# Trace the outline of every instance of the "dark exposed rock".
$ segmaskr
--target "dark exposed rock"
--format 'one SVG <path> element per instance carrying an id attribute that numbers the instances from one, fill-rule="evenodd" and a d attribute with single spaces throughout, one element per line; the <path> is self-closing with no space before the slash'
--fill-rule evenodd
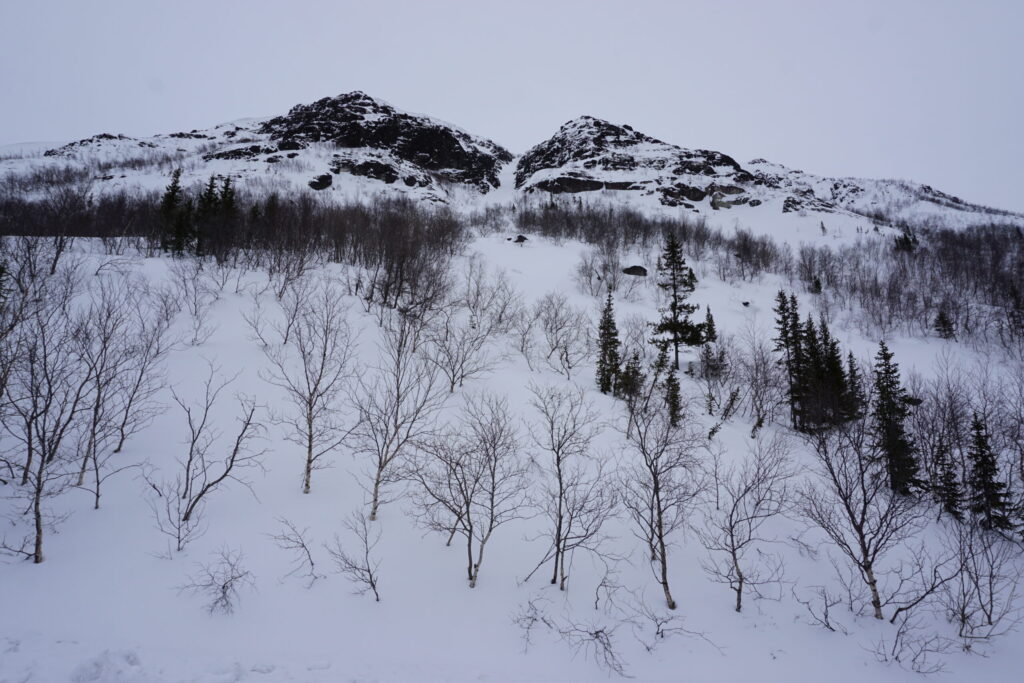
<path id="1" fill-rule="evenodd" d="M 390 165 L 382 162 L 370 160 L 354 163 L 350 160 L 346 159 L 336 159 L 331 166 L 331 171 L 336 174 L 345 171 L 357 176 L 361 176 L 380 180 L 386 183 L 391 184 L 397 181 L 399 177 L 399 173 Z"/>
<path id="2" fill-rule="evenodd" d="M 284 139 L 277 143 L 278 149 L 282 151 L 291 151 L 304 149 L 307 145 L 299 140 L 291 139 Z"/>
<path id="3" fill-rule="evenodd" d="M 629 275 L 642 277 L 646 277 L 648 273 L 646 268 L 642 266 L 638 265 L 634 265 L 623 269 L 622 272 L 625 274 Z"/>
<path id="4" fill-rule="evenodd" d="M 242 147 L 238 147 L 227 150 L 207 154 L 202 157 L 205 161 L 215 160 L 228 160 L 251 159 L 257 156 L 265 154 L 272 154 L 277 151 L 277 147 L 272 147 L 255 144 Z"/>
<path id="5" fill-rule="evenodd" d="M 528 239 L 527 237 L 521 234 L 518 234 L 512 241 L 515 243 L 520 244 L 525 243 Z"/>
<path id="6" fill-rule="evenodd" d="M 498 173 L 502 165 L 512 159 L 511 153 L 491 141 L 475 137 L 429 118 L 403 113 L 361 92 L 354 92 L 292 108 L 287 115 L 274 118 L 264 123 L 260 130 L 282 145 L 305 145 L 311 142 L 330 142 L 340 147 L 388 150 L 399 159 L 412 163 L 444 180 L 472 185 L 484 192 L 499 186 Z"/>
<path id="7" fill-rule="evenodd" d="M 660 200 L 663 205 L 672 206 L 677 206 L 684 203 L 684 199 L 693 202 L 697 202 L 702 200 L 707 196 L 705 191 L 698 188 L 689 186 L 678 182 L 677 184 L 658 188 L 658 192 L 662 195 Z"/>
<path id="8" fill-rule="evenodd" d="M 331 186 L 333 181 L 332 175 L 328 173 L 324 173 L 309 181 L 309 187 L 315 190 L 323 190 Z"/>
<path id="9" fill-rule="evenodd" d="M 607 182 L 574 176 L 562 176 L 557 178 L 547 179 L 536 183 L 532 188 L 556 194 L 563 193 L 574 193 L 601 190 L 626 190 L 633 189 L 634 184 L 630 182 Z"/>
<path id="10" fill-rule="evenodd" d="M 784 201 L 782 211 L 784 213 L 799 211 L 802 207 L 802 203 L 795 197 L 791 196 L 787 196 Z"/>

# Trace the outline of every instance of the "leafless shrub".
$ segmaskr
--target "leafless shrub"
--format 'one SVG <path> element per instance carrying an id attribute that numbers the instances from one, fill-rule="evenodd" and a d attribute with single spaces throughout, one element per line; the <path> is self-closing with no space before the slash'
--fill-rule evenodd
<path id="1" fill-rule="evenodd" d="M 819 481 L 806 484 L 800 492 L 800 507 L 804 516 L 821 530 L 840 553 L 835 565 L 839 579 L 851 596 L 851 608 L 858 609 L 860 589 L 866 590 L 872 614 L 877 620 L 885 619 L 884 608 L 893 607 L 889 619 L 893 624 L 934 596 L 959 571 L 951 555 L 934 556 L 923 543 L 911 546 L 922 527 L 927 510 L 911 497 L 893 494 L 889 488 L 882 457 L 870 435 L 865 421 L 859 421 L 813 436 L 811 440 L 817 458 Z M 890 558 L 894 549 L 912 547 L 907 559 Z"/>
<path id="2" fill-rule="evenodd" d="M 907 613 L 902 613 L 892 621 L 895 628 L 889 633 L 881 635 L 872 645 L 872 651 L 879 662 L 896 664 L 905 669 L 924 675 L 942 673 L 946 667 L 942 655 L 949 653 L 955 646 L 954 641 L 934 631 L 920 617 Z"/>
<path id="3" fill-rule="evenodd" d="M 2 427 L 11 438 L 0 453 L 0 469 L 16 482 L 10 495 L 23 501 L 26 516 L 31 518 L 30 543 L 2 542 L 3 548 L 22 552 L 36 563 L 43 562 L 43 532 L 54 527 L 64 517 L 49 510 L 47 502 L 65 491 L 73 482 L 73 471 L 78 461 L 77 440 L 80 413 L 91 373 L 78 353 L 76 332 L 82 320 L 72 312 L 73 295 L 78 285 L 76 270 L 63 264 L 53 276 L 38 257 L 44 254 L 25 241 L 25 251 L 16 255 L 16 270 L 12 273 L 17 290 L 12 296 L 26 298 L 17 326 L 3 337 L 3 355 L 4 361 Z"/>
<path id="4" fill-rule="evenodd" d="M 225 547 L 215 553 L 215 560 L 209 563 L 199 564 L 195 573 L 189 577 L 189 582 L 178 588 L 179 592 L 204 596 L 207 601 L 206 608 L 209 614 L 218 614 L 229 615 L 233 613 L 240 599 L 242 589 L 256 587 L 252 573 L 243 566 L 244 556 L 241 550 L 235 550 Z"/>
<path id="5" fill-rule="evenodd" d="M 833 594 L 824 586 L 814 586 L 810 588 L 814 594 L 809 597 L 801 597 L 793 588 L 793 595 L 795 600 L 804 607 L 809 617 L 809 623 L 820 626 L 828 631 L 839 632 L 847 636 L 849 632 L 844 625 L 834 620 L 832 609 L 844 603 L 842 598 Z"/>
<path id="6" fill-rule="evenodd" d="M 204 386 L 204 393 L 197 405 L 191 405 L 174 393 L 174 399 L 185 415 L 189 431 L 186 455 L 177 459 L 178 471 L 174 480 L 155 481 L 149 472 L 144 472 L 144 478 L 155 494 L 150 502 L 158 530 L 169 538 L 178 552 L 205 531 L 202 520 L 208 496 L 227 482 L 232 481 L 251 489 L 251 483 L 243 477 L 247 469 L 263 468 L 259 461 L 264 452 L 251 450 L 250 442 L 262 433 L 262 425 L 255 421 L 257 406 L 253 400 L 238 396 L 240 411 L 238 431 L 225 456 L 219 461 L 214 459 L 211 452 L 220 440 L 221 434 L 212 423 L 212 412 L 222 392 L 233 380 L 218 379 L 216 368 L 211 365 Z"/>
<path id="7" fill-rule="evenodd" d="M 365 515 L 358 511 L 354 511 L 345 522 L 345 527 L 356 540 L 358 549 L 357 554 L 351 554 L 345 551 L 341 539 L 336 535 L 332 545 L 325 546 L 334 561 L 338 571 L 357 586 L 357 593 L 361 595 L 372 591 L 376 602 L 380 601 L 379 585 L 380 577 L 379 571 L 380 560 L 374 556 L 374 551 L 380 540 L 382 532 L 379 527 L 372 531 Z"/>
<path id="8" fill-rule="evenodd" d="M 421 445 L 406 474 L 414 483 L 413 499 L 416 517 L 427 529 L 445 534 L 450 539 L 460 534 L 466 541 L 467 575 L 470 589 L 476 586 L 486 547 L 497 528 L 523 516 L 527 510 L 526 492 L 529 484 L 526 467 L 520 459 L 518 438 L 505 400 L 492 395 L 480 395 L 467 400 L 460 425 L 446 430 L 427 440 Z"/>
<path id="9" fill-rule="evenodd" d="M 537 460 L 543 479 L 543 490 L 537 507 L 550 526 L 542 533 L 551 543 L 545 554 L 526 580 L 549 561 L 553 563 L 551 584 L 558 584 L 560 591 L 566 589 L 574 554 L 580 549 L 600 555 L 606 538 L 602 531 L 606 522 L 615 513 L 618 503 L 616 492 L 608 487 L 603 460 L 591 450 L 591 443 L 600 431 L 597 415 L 582 390 L 532 386 L 532 404 L 539 417 L 530 430 L 535 444 L 543 453 Z"/>
<path id="10" fill-rule="evenodd" d="M 370 501 L 370 521 L 375 520 L 380 506 L 387 502 L 387 491 L 390 486 L 402 480 L 401 464 L 412 448 L 430 436 L 434 417 L 443 405 L 446 397 L 437 387 L 437 368 L 416 351 L 421 329 L 415 321 L 396 313 L 391 315 L 382 331 L 384 337 L 377 368 L 366 381 L 362 379 L 353 406 L 358 412 L 359 422 L 353 434 L 355 452 L 368 462 L 364 478 Z"/>
<path id="11" fill-rule="evenodd" d="M 976 651 L 983 645 L 1016 629 L 1024 616 L 1019 601 L 1021 577 L 1020 548 L 997 533 L 978 528 L 972 524 L 956 524 L 948 535 L 956 550 L 961 570 L 945 587 L 941 595 L 941 603 L 950 622 L 956 625 L 964 650 Z"/>
<path id="12" fill-rule="evenodd" d="M 491 340 L 489 331 L 476 319 L 460 310 L 447 307 L 438 313 L 436 322 L 430 327 L 427 333 L 428 346 L 426 352 L 426 357 L 444 376 L 448 383 L 449 393 L 453 393 L 457 387 L 461 388 L 466 380 L 480 375 L 492 370 L 497 361 L 488 351 L 488 345 Z"/>
<path id="13" fill-rule="evenodd" d="M 625 438 L 631 462 L 621 467 L 620 481 L 623 503 L 633 523 L 635 535 L 645 543 L 654 574 L 664 592 L 668 609 L 675 609 L 676 605 L 670 591 L 668 576 L 668 553 L 674 534 L 686 525 L 689 506 L 702 489 L 695 453 L 702 439 L 686 414 L 675 426 L 664 410 L 635 411 L 630 421 L 631 426 Z"/>
<path id="14" fill-rule="evenodd" d="M 216 299 L 203 276 L 203 262 L 196 258 L 184 258 L 173 261 L 170 266 L 172 279 L 177 289 L 178 299 L 189 314 L 189 343 L 194 346 L 204 344 L 218 328 L 210 320 L 210 310 Z"/>
<path id="15" fill-rule="evenodd" d="M 291 409 L 287 414 L 273 414 L 274 422 L 286 428 L 285 438 L 304 450 L 303 493 L 310 493 L 312 472 L 323 466 L 324 458 L 341 446 L 355 428 L 346 423 L 342 410 L 342 395 L 348 393 L 355 374 L 352 367 L 353 341 L 347 318 L 348 311 L 340 302 L 339 293 L 331 281 L 325 279 L 318 288 L 304 288 L 284 297 L 281 318 L 272 325 L 273 333 L 267 335 L 268 345 L 263 348 L 271 367 L 260 376 L 270 384 L 283 390 Z"/>
<path id="16" fill-rule="evenodd" d="M 613 240 L 605 240 L 598 245 L 585 251 L 576 266 L 574 276 L 576 282 L 581 292 L 596 297 L 603 297 L 609 289 L 623 299 L 635 302 L 640 289 L 640 280 L 636 277 L 623 274 L 622 249 L 620 244 Z"/>
<path id="17" fill-rule="evenodd" d="M 292 568 L 283 578 L 298 577 L 304 581 L 307 589 L 312 587 L 318 579 L 324 577 L 316 571 L 316 564 L 311 549 L 311 542 L 307 540 L 308 528 L 299 529 L 294 523 L 285 518 L 278 518 L 278 523 L 283 527 L 280 531 L 269 536 L 279 548 L 292 554 Z"/>
<path id="18" fill-rule="evenodd" d="M 704 570 L 714 581 L 728 585 L 735 595 L 735 611 L 741 611 L 744 591 L 750 589 L 757 592 L 761 586 L 778 583 L 782 579 L 783 565 L 781 555 L 765 553 L 760 547 L 775 540 L 761 535 L 764 524 L 787 509 L 789 494 L 788 483 L 792 475 L 787 444 L 779 437 L 758 440 L 745 461 L 726 470 L 715 478 L 716 495 L 714 504 L 705 504 L 703 524 L 696 528 L 697 537 L 710 555 L 702 564 Z"/>
<path id="19" fill-rule="evenodd" d="M 600 617 L 581 621 L 567 614 L 562 617 L 555 617 L 549 614 L 544 600 L 538 599 L 531 599 L 512 618 L 513 623 L 521 630 L 525 651 L 531 645 L 536 629 L 541 628 L 558 636 L 576 655 L 581 654 L 594 662 L 597 666 L 606 671 L 622 677 L 627 677 L 626 663 L 620 654 L 617 632 L 626 622 Z"/>
<path id="20" fill-rule="evenodd" d="M 535 304 L 535 315 L 542 340 L 541 352 L 545 361 L 552 370 L 565 374 L 568 380 L 572 378 L 572 371 L 591 356 L 591 323 L 586 313 L 572 306 L 565 295 L 553 292 L 546 295 Z"/>

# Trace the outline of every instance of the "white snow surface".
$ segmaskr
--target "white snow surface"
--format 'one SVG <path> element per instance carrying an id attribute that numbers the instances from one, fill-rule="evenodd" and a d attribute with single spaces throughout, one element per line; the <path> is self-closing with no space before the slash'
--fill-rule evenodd
<path id="1" fill-rule="evenodd" d="M 154 527 L 146 483 L 131 470 L 107 481 L 101 509 L 93 511 L 89 494 L 75 490 L 56 499 L 55 510 L 70 516 L 46 541 L 46 561 L 39 565 L 9 559 L 0 563 L 0 683 L 107 681 L 141 683 L 257 681 L 588 682 L 615 679 L 588 656 L 540 629 L 527 649 L 513 618 L 530 599 L 540 599 L 552 616 L 611 627 L 618 621 L 594 607 L 595 588 L 605 573 L 602 564 L 579 552 L 573 565 L 569 590 L 563 594 L 539 576 L 522 581 L 545 552 L 539 517 L 501 526 L 490 542 L 477 588 L 466 587 L 463 548 L 417 526 L 402 494 L 381 509 L 381 602 L 353 593 L 353 585 L 333 571 L 323 544 L 344 533 L 343 518 L 366 507 L 359 460 L 344 446 L 329 457 L 330 468 L 315 472 L 312 493 L 300 489 L 303 455 L 266 417 L 265 472 L 253 477 L 253 491 L 231 484 L 209 499 L 206 534 L 167 560 L 165 540 Z M 709 581 L 699 565 L 706 552 L 691 534 L 678 534 L 670 551 L 671 581 L 682 625 L 693 633 L 673 636 L 648 652 L 649 633 L 620 625 L 614 636 L 629 676 L 643 682 L 711 681 L 919 681 L 920 676 L 896 665 L 878 663 L 870 650 L 893 627 L 835 608 L 846 634 L 813 626 L 793 594 L 836 581 L 826 553 L 810 559 L 785 541 L 807 529 L 798 519 L 780 518 L 771 529 L 786 560 L 786 580 L 777 599 L 748 599 L 743 613 L 734 613 L 729 588 Z M 270 164 L 260 159 L 202 161 L 203 154 L 266 141 L 256 130 L 264 119 L 249 119 L 195 132 L 202 137 L 103 138 L 71 143 L 54 156 L 41 155 L 47 144 L 0 149 L 0 176 L 99 160 L 104 166 L 92 186 L 98 191 L 160 191 L 174 168 L 183 167 L 185 184 L 200 184 L 212 174 L 230 175 L 256 194 L 273 187 L 309 193 L 308 179 L 325 171 L 336 149 L 313 144 L 294 158 Z M 1024 225 L 1024 218 L 936 200 L 915 184 L 821 178 L 758 160 L 746 166 L 751 172 L 773 175 L 787 191 L 761 189 L 762 205 L 713 210 L 704 201 L 695 210 L 712 225 L 767 234 L 784 243 L 844 244 L 893 234 L 862 214 L 877 206 L 897 207 L 895 216 L 965 225 L 997 219 Z M 262 405 L 282 410 L 283 396 L 259 376 L 269 364 L 242 317 L 253 301 L 228 287 L 213 307 L 216 333 L 201 346 L 178 346 L 168 359 L 167 375 L 178 394 L 195 400 L 209 360 L 227 377 L 239 374 L 230 391 L 256 396 Z M 491 270 L 504 270 L 529 304 L 551 291 L 563 292 L 597 320 L 600 301 L 579 292 L 572 273 L 586 245 L 531 236 L 525 246 L 512 245 L 509 227 L 501 233 L 477 236 L 459 262 L 477 255 Z M 771 337 L 775 292 L 793 286 L 775 275 L 737 284 L 720 281 L 711 263 L 692 262 L 700 280 L 692 301 L 712 308 L 720 333 L 739 335 L 749 328 Z M 534 451 L 527 436 L 530 385 L 567 385 L 567 378 L 539 365 L 533 372 L 505 339 L 494 343 L 491 354 L 507 354 L 494 370 L 452 393 L 445 409 L 447 419 L 485 390 L 505 397 L 519 417 L 524 456 Z M 488 206 L 544 200 L 514 189 L 515 160 L 502 168 L 500 188 L 486 194 L 460 187 L 409 188 L 342 173 L 320 197 L 353 201 L 381 192 L 405 193 L 467 212 Z M 224 546 L 241 551 L 256 581 L 231 615 L 208 615 L 202 598 L 179 591 L 199 564 Z M 144 463 L 169 474 L 183 449 L 183 416 L 166 391 L 160 399 L 168 407 L 119 454 L 123 463 Z M 994 645 L 985 657 L 953 651 L 938 681 L 1019 682 L 1024 635 L 1016 631 Z M 623 519 L 612 524 L 613 551 L 625 557 L 616 579 L 657 611 L 664 603 L 639 542 Z M 904 372 L 933 373 L 938 357 L 949 355 L 968 368 L 976 354 L 954 343 L 917 337 L 888 340 Z M 292 558 L 268 536 L 280 530 L 280 517 L 308 530 L 321 579 L 308 588 L 300 578 L 288 577 Z M 622 404 L 593 390 L 593 365 L 586 365 L 572 379 L 586 388 L 605 425 L 597 446 L 614 458 L 623 456 Z M 379 344 L 377 323 L 352 297 L 345 297 L 363 368 L 375 364 Z M 663 207 L 653 196 L 627 191 L 602 191 L 569 197 L 573 201 L 624 204 L 650 213 L 693 215 L 690 209 Z M 737 416 L 715 436 L 727 460 L 743 457 L 750 445 L 751 421 Z M 791 188 L 807 188 L 839 206 L 839 212 L 781 212 Z M 840 318 L 832 329 L 844 348 L 867 360 L 878 343 Z M 617 318 L 656 318 L 654 287 L 647 281 L 634 301 L 616 301 Z M 129 269 L 154 282 L 168 278 L 169 258 L 133 258 Z M 76 245 L 91 274 L 101 259 L 98 246 L 82 239 Z M 226 435 L 233 429 L 234 403 L 224 400 L 216 416 Z M 803 472 L 811 460 L 807 448 L 794 439 L 795 459 Z M 628 257 L 654 271 L 654 251 Z M 0 517 L 16 514 L 13 501 L 0 499 Z M 343 267 L 329 265 L 314 277 L 342 276 Z M 255 289 L 266 276 L 252 272 L 243 276 Z M 684 392 L 697 396 L 697 384 L 683 377 Z M 369 158 L 381 150 L 346 150 Z"/>
<path id="2" fill-rule="evenodd" d="M 594 607 L 594 590 L 604 573 L 600 564 L 578 553 L 568 592 L 560 593 L 541 576 L 522 582 L 545 551 L 537 518 L 498 528 L 476 589 L 466 587 L 463 550 L 416 526 L 403 495 L 383 507 L 380 519 L 381 602 L 353 593 L 353 585 L 332 571 L 322 544 L 343 531 L 342 518 L 364 505 L 360 462 L 344 447 L 330 457 L 331 468 L 314 473 L 312 494 L 301 494 L 302 451 L 269 426 L 263 475 L 255 475 L 252 492 L 230 485 L 210 499 L 207 534 L 170 559 L 158 557 L 167 547 L 154 527 L 144 482 L 130 471 L 108 481 L 102 508 L 94 512 L 89 495 L 73 491 L 55 502 L 71 516 L 46 542 L 47 558 L 40 566 L 13 560 L 0 565 L 0 683 L 57 682 L 397 681 L 586 682 L 610 679 L 584 651 L 575 652 L 551 634 L 539 631 L 527 651 L 512 618 L 530 598 L 540 598 L 552 615 L 610 626 L 616 622 Z M 777 545 L 787 559 L 786 581 L 779 600 L 749 598 L 744 613 L 733 612 L 731 591 L 707 578 L 699 565 L 705 551 L 690 534 L 680 534 L 670 552 L 671 580 L 683 626 L 695 634 L 672 636 L 650 653 L 628 626 L 614 633 L 629 676 L 644 682 L 709 681 L 918 681 L 920 675 L 875 661 L 870 647 L 892 627 L 836 608 L 836 617 L 850 633 L 833 633 L 808 623 L 804 609 L 790 594 L 835 580 L 824 552 L 814 561 L 783 542 Z M 170 357 L 167 377 L 183 398 L 196 398 L 209 359 L 228 377 L 240 373 L 231 390 L 256 396 L 263 405 L 283 408 L 282 396 L 259 377 L 267 362 L 242 319 L 252 300 L 227 289 L 213 309 L 218 331 L 202 346 L 180 346 Z M 477 237 L 463 259 L 476 253 L 491 269 L 504 269 L 529 303 L 551 290 L 565 293 L 596 320 L 599 301 L 578 292 L 571 271 L 586 245 L 535 238 L 518 247 L 499 234 Z M 699 284 L 692 300 L 712 306 L 720 331 L 737 335 L 747 326 L 770 331 L 773 295 L 786 284 L 774 276 L 735 285 L 718 281 L 711 269 L 696 263 Z M 232 615 L 207 615 L 202 598 L 179 592 L 199 563 L 224 546 L 242 551 L 255 580 Z M 504 396 L 521 418 L 524 449 L 528 453 L 529 384 L 567 386 L 566 378 L 542 367 L 533 372 L 512 352 L 494 371 L 458 390 L 448 399 L 447 416 L 485 390 Z M 120 458 L 168 471 L 182 451 L 183 416 L 164 394 L 168 407 L 146 430 L 131 440 Z M 997 644 L 986 658 L 953 652 L 941 681 L 1019 681 L 1022 634 L 1013 634 Z M 617 579 L 660 612 L 663 600 L 638 541 L 623 521 L 613 524 L 614 551 L 624 556 Z M 308 529 L 321 578 L 308 590 L 301 579 L 288 577 L 291 557 L 267 536 L 279 529 L 279 517 Z M 588 364 L 575 375 L 607 424 L 598 445 L 612 457 L 622 456 L 622 404 L 593 390 L 593 366 Z M 895 339 L 892 346 L 905 371 L 929 372 L 937 355 L 956 347 L 935 340 Z M 377 324 L 347 297 L 362 366 L 376 360 Z M 750 420 L 735 418 L 715 437 L 729 458 L 743 457 L 749 446 Z M 654 318 L 653 287 L 647 284 L 634 302 L 619 302 L 619 321 L 632 314 Z M 867 358 L 877 342 L 837 325 L 844 346 Z M 167 259 L 136 259 L 130 267 L 154 281 L 167 275 Z M 779 519 L 771 533 L 781 541 L 805 529 L 798 520 Z M 224 400 L 216 417 L 230 434 L 234 405 Z M 802 470 L 809 456 L 798 444 L 795 457 Z M 636 261 L 653 267 L 654 254 L 634 254 Z M 684 391 L 697 394 L 694 381 L 684 378 Z M 338 265 L 320 275 L 338 275 Z M 104 257 L 83 254 L 92 263 Z M 256 285 L 262 275 L 246 275 Z"/>

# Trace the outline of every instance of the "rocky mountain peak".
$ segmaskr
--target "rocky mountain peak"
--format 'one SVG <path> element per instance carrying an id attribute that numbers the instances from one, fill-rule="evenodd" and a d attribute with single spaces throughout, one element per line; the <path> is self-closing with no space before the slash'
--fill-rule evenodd
<path id="1" fill-rule="evenodd" d="M 280 150 L 301 149 L 312 143 L 330 143 L 342 149 L 365 148 L 385 151 L 446 181 L 470 184 L 485 192 L 499 185 L 498 173 L 502 165 L 513 158 L 509 152 L 492 141 L 477 137 L 429 117 L 405 113 L 360 91 L 356 91 L 295 106 L 285 115 L 269 119 L 259 129 L 277 143 Z"/>

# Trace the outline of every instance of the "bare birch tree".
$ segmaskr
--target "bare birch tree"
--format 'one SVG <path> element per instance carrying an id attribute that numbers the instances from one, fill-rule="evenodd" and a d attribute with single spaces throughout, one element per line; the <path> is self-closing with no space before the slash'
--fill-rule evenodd
<path id="1" fill-rule="evenodd" d="M 284 324 L 275 326 L 274 343 L 263 348 L 272 368 L 260 374 L 265 381 L 283 390 L 291 409 L 288 413 L 273 415 L 274 422 L 286 427 L 285 438 L 303 449 L 304 463 L 302 482 L 303 493 L 310 493 L 313 471 L 322 467 L 326 456 L 338 449 L 353 431 L 354 426 L 346 422 L 343 398 L 350 393 L 355 375 L 352 365 L 354 344 L 347 318 L 348 310 L 340 303 L 340 292 L 331 280 L 324 280 L 316 290 L 305 290 L 305 296 L 293 304 L 288 294 L 284 298 Z"/>
<path id="2" fill-rule="evenodd" d="M 765 523 L 784 512 L 789 504 L 789 481 L 792 475 L 787 444 L 780 436 L 757 440 L 742 463 L 726 468 L 716 467 L 716 475 L 713 485 L 716 489 L 714 500 L 706 502 L 703 521 L 696 529 L 697 536 L 710 555 L 701 565 L 713 581 L 728 585 L 735 595 L 735 611 L 742 611 L 744 592 L 749 589 L 757 591 L 759 586 L 781 581 L 783 566 L 781 556 L 763 551 L 762 546 L 775 540 L 764 535 L 762 529 Z"/>
<path id="3" fill-rule="evenodd" d="M 692 423 L 688 413 L 684 413 L 674 426 L 668 412 L 660 407 L 635 411 L 629 420 L 630 426 L 625 438 L 630 460 L 621 469 L 620 479 L 623 504 L 632 520 L 636 536 L 645 543 L 656 579 L 663 590 L 668 608 L 675 609 L 676 603 L 670 592 L 668 554 L 674 535 L 686 525 L 690 505 L 701 490 L 701 480 L 695 452 L 703 439 Z"/>
<path id="4" fill-rule="evenodd" d="M 53 275 L 38 275 L 39 279 L 30 285 L 36 298 L 24 319 L 8 340 L 14 350 L 13 361 L 5 388 L 5 409 L 2 414 L 4 430 L 12 437 L 13 448 L 4 451 L 0 457 L 9 473 L 20 469 L 20 484 L 14 487 L 14 496 L 25 501 L 31 529 L 24 542 L 13 546 L 3 539 L 2 548 L 30 557 L 37 564 L 44 561 L 43 544 L 45 530 L 61 520 L 46 508 L 46 502 L 63 492 L 71 485 L 76 454 L 76 432 L 89 377 L 88 368 L 81 358 L 75 336 L 80 320 L 71 313 L 71 303 L 77 280 L 72 272 L 59 270 Z"/>
<path id="5" fill-rule="evenodd" d="M 918 537 L 928 514 L 928 509 L 911 496 L 895 494 L 889 489 L 884 457 L 876 446 L 864 419 L 810 437 L 817 462 L 817 481 L 805 483 L 800 492 L 800 508 L 804 516 L 822 531 L 846 562 L 849 573 L 840 572 L 840 578 L 849 595 L 856 596 L 858 585 L 866 590 L 872 614 L 878 620 L 886 619 L 886 607 L 893 607 L 889 620 L 894 623 L 934 594 L 956 575 L 955 558 L 949 555 L 933 556 Z M 911 548 L 907 558 L 895 558 L 893 550 Z"/>
<path id="6" fill-rule="evenodd" d="M 519 440 L 506 401 L 495 396 L 485 394 L 468 399 L 460 423 L 424 442 L 409 469 L 408 477 L 416 484 L 413 494 L 417 518 L 426 528 L 450 536 L 454 534 L 462 536 L 466 544 L 466 569 L 469 588 L 476 586 L 487 545 L 497 528 L 526 515 L 528 480 L 526 467 L 519 454 Z"/>
<path id="7" fill-rule="evenodd" d="M 365 478 L 370 507 L 369 520 L 376 520 L 380 506 L 388 501 L 387 489 L 402 479 L 401 464 L 410 451 L 429 435 L 434 425 L 434 419 L 447 397 L 437 387 L 437 368 L 418 351 L 422 329 L 418 321 L 393 312 L 382 329 L 383 338 L 378 365 L 368 378 L 361 380 L 354 405 L 360 419 L 353 433 L 355 452 L 366 461 Z"/>
<path id="8" fill-rule="evenodd" d="M 608 476 L 603 458 L 592 451 L 592 440 L 601 432 L 598 416 L 582 389 L 532 386 L 532 402 L 538 417 L 531 427 L 533 441 L 542 454 L 537 460 L 543 479 L 543 491 L 537 506 L 549 525 L 543 535 L 550 540 L 550 545 L 535 569 L 527 576 L 527 580 L 546 563 L 552 562 L 551 584 L 558 584 L 560 590 L 566 590 L 573 556 L 578 548 L 601 554 L 601 545 L 605 538 L 602 532 L 605 523 L 615 512 L 618 502 L 614 488 L 607 485 Z"/>
<path id="9" fill-rule="evenodd" d="M 157 481 L 148 473 L 143 476 L 155 495 L 150 502 L 158 530 L 172 540 L 175 550 L 182 551 L 186 545 L 204 532 L 203 517 L 209 496 L 228 482 L 235 482 L 252 491 L 251 484 L 245 476 L 249 469 L 263 469 L 260 460 L 265 451 L 253 449 L 251 442 L 261 436 L 264 427 L 256 420 L 257 405 L 253 400 L 242 396 L 237 397 L 239 405 L 238 428 L 232 441 L 224 443 L 222 432 L 214 425 L 214 410 L 223 391 L 234 379 L 225 380 L 218 377 L 217 369 L 211 365 L 199 401 L 193 405 L 175 393 L 174 400 L 181 409 L 186 419 L 188 430 L 185 456 L 177 459 L 177 471 L 174 479 Z M 222 449 L 227 452 L 218 459 L 212 451 Z"/>

